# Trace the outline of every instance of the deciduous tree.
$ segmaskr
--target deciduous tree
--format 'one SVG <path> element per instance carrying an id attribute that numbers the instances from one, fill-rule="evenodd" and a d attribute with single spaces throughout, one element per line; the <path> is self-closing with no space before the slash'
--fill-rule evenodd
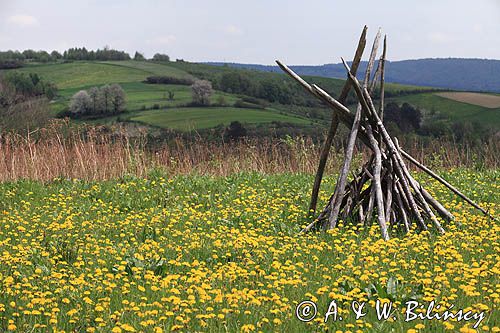
<path id="1" fill-rule="evenodd" d="M 76 115 L 83 115 L 89 113 L 91 110 L 92 101 L 89 95 L 86 90 L 81 90 L 72 96 L 70 104 L 70 112 Z"/>
<path id="2" fill-rule="evenodd" d="M 209 105 L 210 103 L 210 96 L 211 96 L 213 92 L 212 85 L 210 81 L 204 80 L 197 80 L 191 87 L 192 91 L 193 103 L 199 105 Z"/>

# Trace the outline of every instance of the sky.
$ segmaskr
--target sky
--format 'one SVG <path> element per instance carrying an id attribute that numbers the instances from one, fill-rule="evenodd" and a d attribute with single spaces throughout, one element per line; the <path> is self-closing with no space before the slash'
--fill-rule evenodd
<path id="1" fill-rule="evenodd" d="M 272 64 L 276 58 L 290 64 L 315 65 L 340 62 L 340 57 L 351 59 L 364 24 L 370 29 L 368 35 L 371 40 L 380 26 L 388 41 L 388 60 L 454 57 L 500 59 L 500 0 L 423 0 L 413 1 L 391 0 L 359 0 L 355 1 L 321 0 L 300 1 L 296 0 L 144 0 L 137 1 L 99 0 L 84 1 L 60 0 L 0 0 L 0 50 L 44 49 L 62 51 L 71 47 L 84 46 L 90 49 L 108 47 L 128 51 L 132 57 L 136 50 L 149 57 L 158 52 L 167 54 L 173 59 L 184 59 L 190 61 L 217 61 L 262 64 Z"/>

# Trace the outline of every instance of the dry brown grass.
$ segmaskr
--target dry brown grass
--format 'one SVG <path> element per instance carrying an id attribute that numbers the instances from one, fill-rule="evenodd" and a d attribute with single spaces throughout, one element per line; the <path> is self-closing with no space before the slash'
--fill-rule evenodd
<path id="1" fill-rule="evenodd" d="M 446 98 L 454 100 L 460 102 L 481 106 L 487 108 L 500 108 L 500 96 L 493 95 L 489 94 L 478 93 L 466 92 L 445 92 L 441 93 L 436 93 L 436 95 Z"/>
<path id="2" fill-rule="evenodd" d="M 133 142 L 123 135 L 104 133 L 98 128 L 71 130 L 64 124 L 54 124 L 48 128 L 38 131 L 35 135 L 23 136 L 11 134 L 0 136 L 0 182 L 19 179 L 33 179 L 47 181 L 56 178 L 76 178 L 88 180 L 104 180 L 130 175 L 145 177 L 151 170 L 161 169 L 169 175 L 192 174 L 227 175 L 244 171 L 252 171 L 264 173 L 314 173 L 316 169 L 320 146 L 307 139 L 280 141 L 272 140 L 247 141 L 235 143 L 217 144 L 201 141 L 188 144 L 180 140 L 157 149 L 148 149 L 144 138 Z M 416 158 L 432 166 L 452 167 L 481 165 L 497 169 L 499 165 L 500 148 L 498 143 L 492 141 L 480 149 L 465 148 L 450 144 L 434 144 L 427 148 L 416 142 L 402 142 L 403 147 Z M 342 160 L 342 152 L 332 153 L 327 168 L 327 173 L 337 172 Z M 357 153 L 357 163 L 367 158 L 367 151 Z"/>

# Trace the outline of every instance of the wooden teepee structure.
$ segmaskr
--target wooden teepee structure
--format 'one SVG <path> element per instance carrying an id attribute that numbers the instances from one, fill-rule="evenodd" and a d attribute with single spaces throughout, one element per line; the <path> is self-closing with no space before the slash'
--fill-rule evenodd
<path id="1" fill-rule="evenodd" d="M 375 38 L 362 84 L 355 77 L 366 45 L 367 26 L 365 25 L 351 67 L 342 59 L 348 78 L 338 99 L 332 97 L 317 85 L 308 83 L 279 60 L 277 65 L 313 95 L 328 105 L 333 111 L 330 128 L 322 150 L 311 198 L 310 211 L 315 212 L 320 185 L 332 142 L 340 121 L 350 129 L 344 160 L 334 192 L 323 210 L 302 232 L 316 228 L 331 229 L 336 227 L 339 219 L 351 218 L 364 224 L 376 217 L 384 239 L 389 239 L 388 226 L 400 227 L 405 233 L 409 230 L 414 220 L 420 229 L 427 230 L 426 221 L 430 220 L 440 234 L 445 232 L 438 217 L 448 221 L 453 219 L 453 215 L 425 190 L 412 176 L 404 160 L 413 164 L 443 184 L 449 189 L 473 206 L 492 218 L 488 213 L 431 170 L 420 163 L 399 147 L 397 139 L 390 136 L 382 122 L 384 110 L 384 73 L 387 45 L 385 36 L 383 43 L 383 50 L 374 74 L 372 74 L 381 36 L 380 29 Z M 369 160 L 349 183 L 347 179 L 351 164 L 355 143 L 358 138 L 371 150 L 372 154 Z M 351 87 L 355 91 L 358 101 L 356 112 L 352 112 L 344 105 Z M 374 104 L 372 94 L 378 84 L 380 91 L 380 102 L 377 110 Z"/>

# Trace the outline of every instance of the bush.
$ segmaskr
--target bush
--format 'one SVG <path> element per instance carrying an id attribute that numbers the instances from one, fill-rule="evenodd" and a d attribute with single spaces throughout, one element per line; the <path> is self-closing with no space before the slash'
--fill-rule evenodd
<path id="1" fill-rule="evenodd" d="M 260 99 L 253 97 L 247 96 L 245 96 L 240 99 L 243 101 L 249 103 L 260 105 L 264 107 L 266 107 L 268 103 Z"/>
<path id="2" fill-rule="evenodd" d="M 69 107 L 69 109 L 72 115 L 76 116 L 85 115 L 92 112 L 92 101 L 90 96 L 87 91 L 83 90 L 81 90 L 72 96 Z"/>
<path id="3" fill-rule="evenodd" d="M 144 83 L 153 84 L 165 84 L 184 85 L 192 85 L 194 82 L 194 80 L 190 78 L 183 78 L 168 76 L 150 76 L 145 79 Z"/>
<path id="4" fill-rule="evenodd" d="M 243 99 L 239 99 L 233 104 L 235 108 L 236 107 L 241 108 L 260 109 L 264 109 L 266 108 L 261 105 L 252 103 L 244 101 Z"/>
<path id="5" fill-rule="evenodd" d="M 23 62 L 19 60 L 0 60 L 0 69 L 14 69 L 19 68 L 23 66 Z"/>
<path id="6" fill-rule="evenodd" d="M 388 123 L 392 122 L 396 124 L 402 131 L 406 132 L 418 130 L 420 128 L 422 120 L 422 114 L 419 109 L 414 107 L 407 103 L 402 103 L 404 104 L 400 107 L 397 103 L 391 102 L 386 105 L 384 113 L 384 123 Z"/>
<path id="7" fill-rule="evenodd" d="M 230 123 L 230 124 L 225 130 L 224 135 L 225 139 L 230 140 L 237 140 L 247 135 L 247 131 L 243 125 L 238 121 L 234 121 Z"/>
<path id="8" fill-rule="evenodd" d="M 242 73 L 234 71 L 235 72 L 229 72 L 222 74 L 219 80 L 219 88 L 223 91 L 231 93 L 242 94 L 250 94 L 250 88 L 252 87 L 252 83 L 247 76 Z"/>

